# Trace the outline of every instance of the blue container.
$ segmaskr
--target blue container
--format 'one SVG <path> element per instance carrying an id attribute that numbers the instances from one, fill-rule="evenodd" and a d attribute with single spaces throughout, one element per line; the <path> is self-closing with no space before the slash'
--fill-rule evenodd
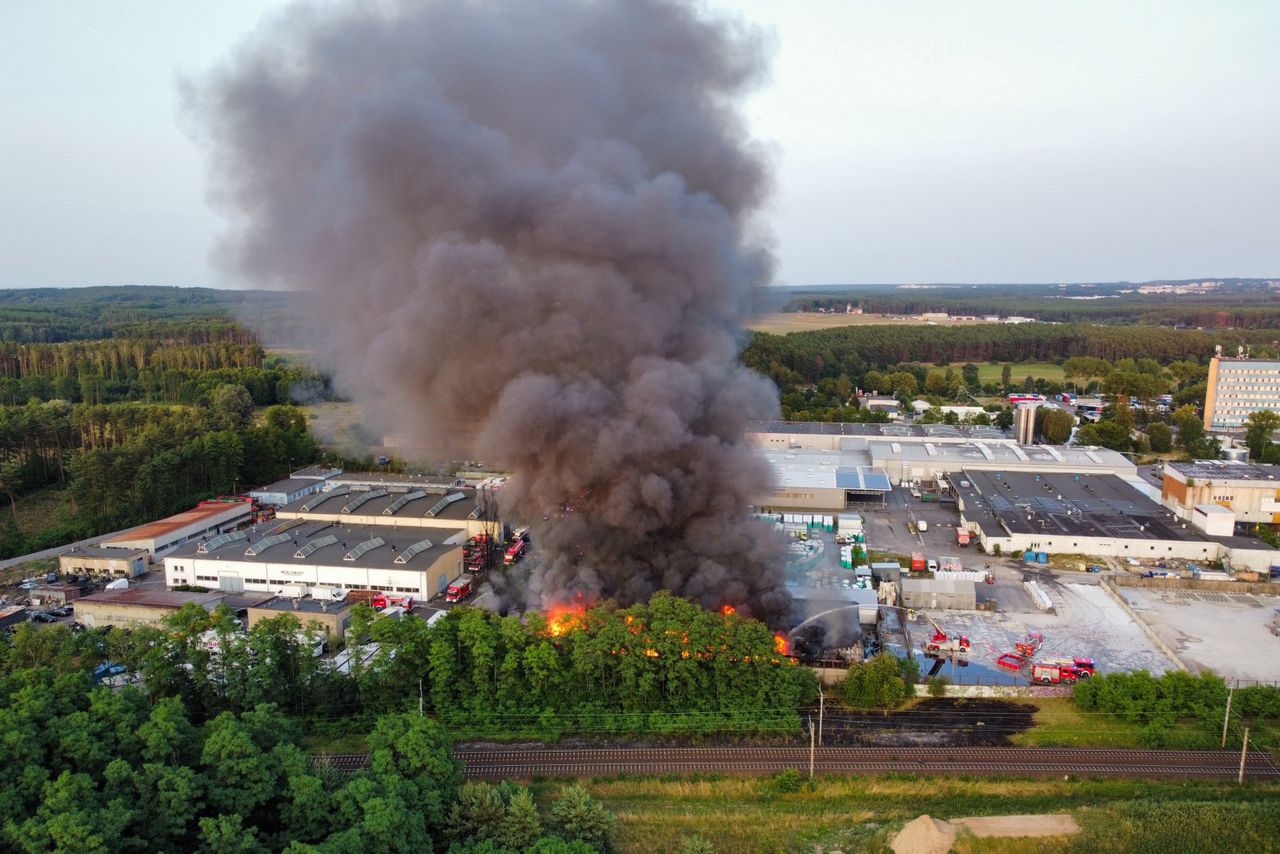
<path id="1" fill-rule="evenodd" d="M 1025 562 L 1035 562 L 1036 558 L 1036 552 L 1029 550 L 1025 551 L 1023 557 Z"/>
<path id="2" fill-rule="evenodd" d="M 1036 554 L 1037 562 L 1041 564 L 1047 564 L 1049 556 L 1047 552 L 1041 551 Z"/>

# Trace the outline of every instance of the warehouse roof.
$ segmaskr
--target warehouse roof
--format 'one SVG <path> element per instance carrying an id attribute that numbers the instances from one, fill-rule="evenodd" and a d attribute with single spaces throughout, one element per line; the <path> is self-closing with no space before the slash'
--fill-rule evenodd
<path id="1" fill-rule="evenodd" d="M 975 582 L 971 580 L 948 578 L 917 578 L 903 577 L 900 582 L 902 592 L 929 592 L 951 594 L 963 594 L 974 595 L 976 591 Z"/>
<path id="2" fill-rule="evenodd" d="M 428 475 L 380 472 L 344 472 L 327 479 L 330 485 L 399 487 L 408 489 L 425 488 L 447 489 L 460 484 L 456 478 L 437 475 Z"/>
<path id="3" fill-rule="evenodd" d="M 150 554 L 147 550 L 134 547 L 109 547 L 87 546 L 75 546 L 62 553 L 62 555 L 104 559 L 129 559 L 139 556 L 144 556 Z"/>
<path id="4" fill-rule="evenodd" d="M 78 608 L 83 604 L 115 604 L 142 607 L 176 609 L 190 602 L 206 606 L 220 602 L 225 598 L 225 594 L 214 592 L 199 593 L 156 589 L 130 588 L 118 590 L 105 590 L 77 599 L 75 603 Z"/>
<path id="5" fill-rule="evenodd" d="M 868 442 L 866 446 L 873 463 L 880 464 L 887 460 L 907 460 L 928 463 L 932 461 L 951 461 L 985 466 L 1004 465 L 1014 467 L 1032 464 L 1040 468 L 1072 468 L 1089 469 L 1100 468 L 1132 470 L 1134 465 L 1119 452 L 1099 447 L 1079 446 L 1019 445 L 1006 441 L 978 441 L 961 444 L 907 443 Z"/>
<path id="6" fill-rule="evenodd" d="M 883 469 L 855 464 L 842 452 L 807 449 L 791 449 L 787 450 L 766 450 L 761 453 L 775 471 L 778 485 L 785 488 L 803 487 L 888 492 L 891 488 L 889 478 Z"/>
<path id="7" fill-rule="evenodd" d="M 167 518 L 150 523 L 128 531 L 122 532 L 111 539 L 104 541 L 104 546 L 114 542 L 130 542 L 138 540 L 159 538 L 192 525 L 203 523 L 214 524 L 216 519 L 229 511 L 237 510 L 246 515 L 250 512 L 250 501 L 228 501 L 205 504 Z"/>
<path id="8" fill-rule="evenodd" d="M 1196 529 L 1181 522 L 1169 511 L 1137 490 L 1123 479 L 1111 474 L 1083 474 L 985 471 L 966 468 L 963 475 L 971 485 L 959 491 L 966 505 L 965 519 L 983 524 L 996 520 L 1012 533 L 1152 540 L 1204 541 L 1205 537 Z"/>
<path id="9" fill-rule="evenodd" d="M 319 483 L 319 478 L 291 477 L 255 489 L 250 494 L 270 492 L 287 494 L 305 488 L 314 488 Z"/>
<path id="10" fill-rule="evenodd" d="M 1189 477 L 1205 480 L 1280 481 L 1280 465 L 1261 464 L 1222 460 L 1201 460 L 1196 462 L 1173 463 L 1166 464 L 1166 470 L 1171 470 L 1181 474 L 1184 478 Z"/>
<path id="11" fill-rule="evenodd" d="M 189 541 L 169 555 L 165 560 L 192 559 L 248 563 L 294 564 L 300 566 L 333 566 L 362 569 L 425 570 L 445 553 L 459 546 L 466 537 L 462 528 L 397 529 L 389 526 L 349 526 L 330 522 L 299 520 L 265 522 L 245 530 L 246 538 L 205 553 L 199 553 L 201 542 Z"/>
<path id="12" fill-rule="evenodd" d="M 437 519 L 459 521 L 468 519 L 477 509 L 478 498 L 481 494 L 476 489 L 445 487 L 438 485 L 394 491 L 389 488 L 379 488 L 371 490 L 337 489 L 324 493 L 304 497 L 278 508 L 277 515 L 325 516 L 346 515 L 385 518 L 388 525 L 397 519 L 430 517 Z"/>
<path id="13" fill-rule="evenodd" d="M 340 613 L 352 606 L 344 599 L 333 600 L 325 599 L 282 597 L 273 597 L 248 607 L 252 609 L 259 609 L 284 612 L 319 613 Z"/>

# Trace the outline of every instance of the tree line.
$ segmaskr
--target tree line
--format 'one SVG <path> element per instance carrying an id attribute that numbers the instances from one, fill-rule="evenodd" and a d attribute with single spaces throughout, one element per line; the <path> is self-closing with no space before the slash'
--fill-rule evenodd
<path id="1" fill-rule="evenodd" d="M 368 768 L 347 775 L 309 757 L 302 748 L 303 722 L 268 702 L 239 713 L 224 712 L 201 724 L 192 719 L 179 697 L 150 698 L 136 687 L 96 685 L 87 671 L 39 666 L 9 667 L 0 680 L 0 724 L 7 736 L 0 745 L 5 773 L 0 779 L 0 836 L 7 851 L 100 854 L 149 851 L 191 851 L 203 854 L 349 854 L 353 852 L 532 852 L 536 854 L 583 854 L 610 850 L 614 816 L 577 786 L 567 787 L 543 817 L 528 789 L 512 785 L 461 784 L 461 766 L 451 755 L 451 739 L 442 725 L 430 718 L 404 713 L 381 716 L 368 733 Z M 22 658 L 22 638 L 6 658 Z"/>
<path id="2" fill-rule="evenodd" d="M 105 406 L 70 405 L 63 401 L 33 402 L 23 406 L 0 406 L 0 491 L 9 501 L 11 513 L 0 515 L 0 557 L 10 557 L 166 516 L 190 507 L 203 498 L 235 492 L 277 479 L 294 467 L 314 461 L 320 455 L 301 410 L 291 406 L 271 406 L 255 419 L 252 397 L 242 385 L 223 384 L 213 389 L 202 406 L 130 403 Z M 17 502 L 22 496 L 49 486 L 68 487 L 72 498 L 71 514 L 35 535 L 24 534 L 17 526 Z"/>

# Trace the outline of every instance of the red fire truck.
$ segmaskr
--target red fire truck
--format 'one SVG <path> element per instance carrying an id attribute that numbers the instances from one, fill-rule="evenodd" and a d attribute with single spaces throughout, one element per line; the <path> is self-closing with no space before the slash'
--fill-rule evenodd
<path id="1" fill-rule="evenodd" d="M 449 584 L 446 592 L 445 601 L 449 603 L 454 603 L 462 601 L 472 594 L 472 581 L 469 577 L 461 576 Z"/>
<path id="2" fill-rule="evenodd" d="M 508 566 L 512 565 L 522 558 L 526 551 L 528 544 L 527 540 L 522 538 L 516 540 L 506 551 L 504 557 L 504 564 Z"/>

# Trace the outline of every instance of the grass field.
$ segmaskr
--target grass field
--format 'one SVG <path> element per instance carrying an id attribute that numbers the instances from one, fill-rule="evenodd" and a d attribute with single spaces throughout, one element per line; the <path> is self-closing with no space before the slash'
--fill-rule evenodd
<path id="1" fill-rule="evenodd" d="M 903 775 L 894 777 L 819 778 L 812 790 L 781 794 L 770 779 L 631 779 L 590 781 L 585 787 L 617 815 L 617 847 L 620 852 L 677 852 L 684 838 L 697 835 L 711 842 L 718 852 L 888 851 L 888 844 L 902 824 L 922 814 L 944 819 L 968 816 L 1073 812 L 1083 827 L 1078 840 L 1046 839 L 1029 846 L 1026 841 L 958 839 L 958 852 L 1091 851 L 1165 850 L 1169 851 L 1278 850 L 1280 835 L 1280 784 L 1251 784 L 1241 787 L 1228 783 L 1103 780 L 949 779 Z M 560 789 L 560 783 L 543 782 L 534 785 L 540 803 L 548 804 Z M 1148 847 L 1148 843 L 1171 833 L 1183 843 L 1175 848 Z M 1197 821 L 1197 810 L 1221 821 Z M 1273 847 L 1255 847 L 1258 839 L 1272 839 Z"/>
<path id="2" fill-rule="evenodd" d="M 1036 747 L 1060 746 L 1065 747 L 1132 748 L 1144 747 L 1139 738 L 1144 726 L 1128 722 L 1117 716 L 1104 713 L 1086 713 L 1077 708 L 1073 700 L 1064 698 L 1036 698 L 1037 711 L 1033 717 L 1033 727 L 1012 737 L 1011 741 L 1017 746 Z M 1191 724 L 1186 724 L 1169 731 L 1169 747 L 1185 749 L 1213 749 L 1219 746 L 1217 737 Z"/>
<path id="3" fill-rule="evenodd" d="M 1011 381 L 1017 386 L 1028 375 L 1038 378 L 1042 378 L 1050 381 L 1063 382 L 1065 378 L 1062 366 L 1049 362 L 1023 362 L 1011 364 Z M 979 365 L 979 383 L 984 384 L 1000 384 L 1003 366 L 999 363 L 984 363 Z"/>
<path id="4" fill-rule="evenodd" d="M 841 313 L 833 314 L 810 312 L 782 312 L 760 315 L 749 319 L 745 325 L 750 330 L 776 334 L 854 326 L 877 325 L 915 326 L 929 325 L 927 321 L 894 318 L 876 315 L 850 315 Z M 962 322 L 948 322 L 946 326 L 971 325 L 980 324 L 984 321 L 966 321 Z"/>

